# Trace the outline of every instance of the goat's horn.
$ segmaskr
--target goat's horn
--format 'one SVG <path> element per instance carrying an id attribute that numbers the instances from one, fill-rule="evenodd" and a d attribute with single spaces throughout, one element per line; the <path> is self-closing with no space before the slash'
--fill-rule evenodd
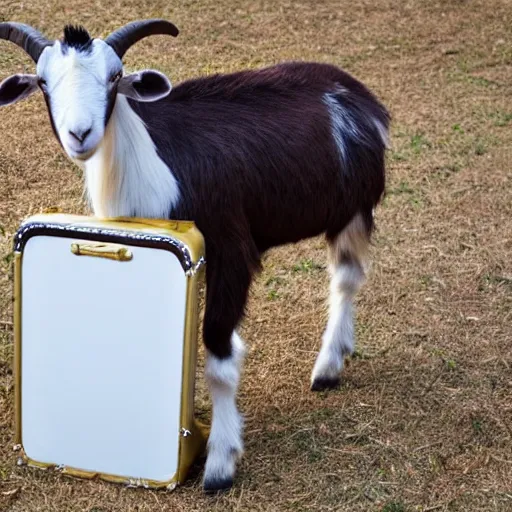
<path id="1" fill-rule="evenodd" d="M 37 30 L 25 24 L 13 22 L 2 22 L 0 25 L 0 39 L 8 40 L 16 44 L 25 50 L 36 64 L 44 48 L 53 44 Z"/>
<path id="2" fill-rule="evenodd" d="M 176 26 L 166 20 L 158 19 L 153 19 L 149 20 L 134 21 L 118 29 L 109 35 L 105 40 L 114 50 L 121 59 L 126 51 L 134 44 L 138 41 L 150 35 L 165 34 L 176 37 L 179 32 Z"/>

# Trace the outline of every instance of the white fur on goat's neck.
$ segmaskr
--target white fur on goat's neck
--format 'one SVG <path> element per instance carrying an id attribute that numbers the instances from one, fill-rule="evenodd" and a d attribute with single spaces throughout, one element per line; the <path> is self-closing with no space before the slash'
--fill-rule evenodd
<path id="1" fill-rule="evenodd" d="M 119 94 L 102 141 L 93 156 L 82 165 L 85 169 L 86 192 L 94 214 L 101 217 L 133 216 L 151 218 L 167 218 L 179 198 L 179 190 L 177 181 L 169 168 L 158 155 L 153 142 L 143 122 L 130 106 L 125 96 Z"/>

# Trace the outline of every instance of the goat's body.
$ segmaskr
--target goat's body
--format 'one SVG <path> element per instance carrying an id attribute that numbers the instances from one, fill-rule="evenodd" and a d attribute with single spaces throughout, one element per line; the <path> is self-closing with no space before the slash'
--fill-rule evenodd
<path id="1" fill-rule="evenodd" d="M 364 280 L 363 258 L 373 227 L 373 210 L 383 194 L 385 182 L 384 156 L 389 119 L 386 110 L 361 83 L 335 67 L 321 64 L 289 63 L 264 69 L 192 80 L 180 84 L 165 98 L 149 104 L 118 97 L 100 149 L 86 164 L 88 190 L 95 212 L 131 216 L 161 216 L 193 220 L 205 236 L 207 264 L 207 292 L 203 334 L 207 352 L 205 372 L 213 399 L 213 418 L 205 476 L 205 488 L 214 489 L 231 486 L 236 459 L 242 450 L 242 422 L 236 407 L 236 396 L 244 350 L 243 343 L 235 331 L 243 315 L 252 278 L 259 269 L 262 254 L 270 248 L 325 234 L 331 248 L 331 288 L 329 321 L 312 376 L 312 390 L 337 385 L 345 356 L 353 350 L 352 298 Z"/>

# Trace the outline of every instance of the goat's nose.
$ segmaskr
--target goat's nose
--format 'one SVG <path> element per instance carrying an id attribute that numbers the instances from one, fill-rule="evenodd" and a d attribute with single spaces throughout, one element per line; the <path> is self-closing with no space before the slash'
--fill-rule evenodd
<path id="1" fill-rule="evenodd" d="M 70 129 L 69 133 L 72 137 L 78 141 L 78 142 L 83 143 L 87 137 L 91 132 L 92 128 L 89 128 L 85 130 L 79 130 L 71 131 Z"/>

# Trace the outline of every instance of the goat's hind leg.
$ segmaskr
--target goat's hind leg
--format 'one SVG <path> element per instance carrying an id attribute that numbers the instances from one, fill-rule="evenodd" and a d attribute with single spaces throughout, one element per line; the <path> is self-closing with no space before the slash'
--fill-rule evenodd
<path id="1" fill-rule="evenodd" d="M 338 387 L 345 357 L 352 354 L 354 349 L 354 340 L 353 299 L 365 279 L 364 264 L 369 242 L 369 230 L 361 215 L 357 215 L 350 223 L 335 239 L 331 240 L 329 245 L 330 261 L 329 268 L 331 276 L 329 302 L 329 319 L 323 335 L 321 348 L 314 366 L 311 379 L 311 388 L 314 392 Z"/>

